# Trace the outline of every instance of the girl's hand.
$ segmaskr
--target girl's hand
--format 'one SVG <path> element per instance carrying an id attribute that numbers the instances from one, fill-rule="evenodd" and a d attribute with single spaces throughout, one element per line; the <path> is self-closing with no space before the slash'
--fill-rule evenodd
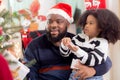
<path id="1" fill-rule="evenodd" d="M 62 39 L 62 42 L 64 46 L 68 46 L 71 42 L 71 39 L 67 37 L 66 37 Z"/>
<path id="2" fill-rule="evenodd" d="M 66 46 L 71 50 L 75 52 L 78 50 L 78 46 L 76 46 L 72 43 L 71 43 L 68 45 Z"/>
<path id="3" fill-rule="evenodd" d="M 67 37 L 62 39 L 63 45 L 67 47 L 71 50 L 75 52 L 78 50 L 78 47 L 73 44 L 70 38 Z"/>
<path id="4" fill-rule="evenodd" d="M 73 44 L 70 38 L 67 37 L 62 39 L 63 45 L 67 47 L 71 50 L 75 52 L 78 50 L 78 47 Z"/>

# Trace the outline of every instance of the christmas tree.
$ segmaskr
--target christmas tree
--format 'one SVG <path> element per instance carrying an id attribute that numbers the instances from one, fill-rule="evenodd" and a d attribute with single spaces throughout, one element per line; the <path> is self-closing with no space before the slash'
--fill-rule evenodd
<path id="1" fill-rule="evenodd" d="M 22 28 L 20 20 L 21 14 L 20 16 L 17 12 L 11 13 L 11 12 L 4 9 L 0 12 L 0 53 L 3 54 L 4 52 L 4 51 L 13 46 L 13 42 L 11 40 L 15 38 L 18 38 L 14 35 L 17 31 L 18 33 Z"/>

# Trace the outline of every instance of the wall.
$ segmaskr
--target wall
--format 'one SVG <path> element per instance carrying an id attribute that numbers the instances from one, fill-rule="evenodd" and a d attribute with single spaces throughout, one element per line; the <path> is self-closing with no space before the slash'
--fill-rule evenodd
<path id="1" fill-rule="evenodd" d="M 120 58 L 120 41 L 117 42 L 117 43 L 113 45 L 111 43 L 110 46 L 110 54 L 109 55 L 112 61 L 112 65 L 113 63 L 111 70 L 110 69 L 109 74 L 108 72 L 105 76 L 105 80 L 120 80 L 120 69 L 119 71 L 120 67 L 120 62 L 119 64 Z M 114 12 L 120 19 L 120 1 L 118 0 L 107 0 L 107 8 Z"/>
<path id="2" fill-rule="evenodd" d="M 112 60 L 113 65 L 110 73 L 111 77 L 111 80 L 120 80 L 120 61 L 119 63 L 120 59 L 120 41 L 119 41 L 114 45 L 111 44 L 110 46 L 111 48 L 111 54 L 110 55 L 112 56 L 110 56 Z"/>

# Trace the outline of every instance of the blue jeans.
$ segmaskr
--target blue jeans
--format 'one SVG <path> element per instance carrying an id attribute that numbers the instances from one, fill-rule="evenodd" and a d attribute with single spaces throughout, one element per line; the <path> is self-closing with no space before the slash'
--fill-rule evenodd
<path id="1" fill-rule="evenodd" d="M 103 80 L 103 77 L 101 76 L 95 76 L 91 77 L 84 80 Z M 73 72 L 70 74 L 69 80 L 77 80 L 81 77 L 75 77 L 77 78 L 74 77 L 75 71 L 71 71 Z"/>

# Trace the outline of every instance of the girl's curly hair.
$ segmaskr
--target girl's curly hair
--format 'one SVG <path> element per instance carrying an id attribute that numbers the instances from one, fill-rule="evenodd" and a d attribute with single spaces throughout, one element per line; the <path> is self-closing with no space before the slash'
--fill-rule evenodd
<path id="1" fill-rule="evenodd" d="M 98 25 L 99 28 L 102 29 L 102 30 L 99 35 L 98 37 L 104 38 L 108 40 L 108 42 L 113 43 L 113 44 L 118 40 L 120 40 L 120 20 L 119 19 L 114 13 L 107 9 L 92 9 L 90 10 L 86 10 L 80 17 L 77 24 L 78 25 L 82 26 L 84 29 L 84 25 L 85 26 L 88 15 L 92 15 L 97 19 Z"/>

